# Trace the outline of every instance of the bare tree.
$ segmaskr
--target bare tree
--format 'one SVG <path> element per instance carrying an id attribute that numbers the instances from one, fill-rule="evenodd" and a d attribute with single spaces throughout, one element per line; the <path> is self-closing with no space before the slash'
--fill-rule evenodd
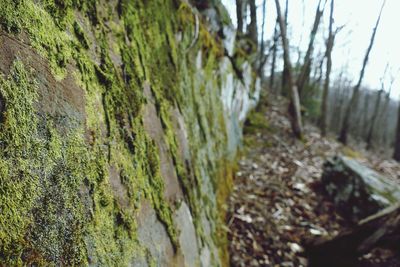
<path id="1" fill-rule="evenodd" d="M 399 103 L 398 112 L 397 128 L 396 130 L 395 147 L 393 158 L 397 161 L 400 162 L 400 105 Z"/>
<path id="2" fill-rule="evenodd" d="M 362 125 L 361 129 L 362 133 L 366 133 L 368 132 L 368 128 L 370 119 L 369 113 L 370 107 L 370 101 L 371 95 L 368 91 L 365 93 L 364 100 L 364 109 L 363 114 Z"/>
<path id="3" fill-rule="evenodd" d="M 263 69 L 266 62 L 269 54 L 268 55 L 264 55 L 265 51 L 265 47 L 264 32 L 266 16 L 266 0 L 263 0 L 262 11 L 263 16 L 262 17 L 261 36 L 260 54 L 259 59 L 258 73 L 261 78 L 263 77 Z"/>
<path id="4" fill-rule="evenodd" d="M 285 15 L 284 20 L 286 21 L 284 21 L 287 28 L 288 23 L 288 19 L 289 7 L 289 0 L 286 0 L 285 5 Z"/>
<path id="5" fill-rule="evenodd" d="M 321 56 L 319 55 L 315 58 L 317 58 L 317 63 L 315 67 L 314 74 L 314 78 L 311 86 L 314 87 L 320 86 L 323 76 L 323 65 L 325 61 L 325 53 Z"/>
<path id="6" fill-rule="evenodd" d="M 365 73 L 365 69 L 367 65 L 370 53 L 372 49 L 377 30 L 379 25 L 382 13 L 386 0 L 383 1 L 383 2 L 372 34 L 368 48 L 365 55 L 363 63 L 358 82 L 354 87 L 351 99 L 346 109 L 345 117 L 343 122 L 338 140 L 344 144 L 347 144 L 347 140 L 350 122 L 350 117 L 353 111 L 357 109 L 359 98 L 359 93 L 361 84 Z"/>
<path id="7" fill-rule="evenodd" d="M 381 142 L 387 144 L 388 142 L 386 136 L 388 136 L 389 120 L 389 109 L 391 98 L 390 98 L 393 86 L 395 79 L 398 74 L 400 70 L 400 69 L 399 69 L 396 75 L 392 75 L 390 81 L 388 88 L 388 92 L 385 95 L 385 100 L 382 112 L 381 113 L 379 120 L 382 124 L 383 131 L 382 132 L 381 138 Z"/>
<path id="8" fill-rule="evenodd" d="M 302 121 L 300 109 L 300 102 L 298 93 L 297 88 L 293 82 L 292 69 L 290 58 L 289 45 L 287 37 L 286 29 L 286 25 L 283 17 L 282 16 L 279 0 L 275 0 L 278 20 L 280 26 L 280 30 L 282 42 L 284 53 L 284 62 L 286 66 L 287 70 L 287 79 L 286 83 L 288 87 L 288 91 L 290 92 L 290 96 L 291 102 L 289 110 L 291 121 L 292 130 L 295 136 L 300 139 L 302 138 Z"/>
<path id="9" fill-rule="evenodd" d="M 366 138 L 366 149 L 369 150 L 372 148 L 372 142 L 374 131 L 377 125 L 377 122 L 379 115 L 384 113 L 386 109 L 386 102 L 385 100 L 384 106 L 382 112 L 380 112 L 381 100 L 381 98 L 385 91 L 385 80 L 389 67 L 389 63 L 387 63 L 383 74 L 381 78 L 381 89 L 378 93 L 376 101 L 372 115 L 370 123 L 367 125 L 369 126 L 366 132 L 367 133 Z M 389 90 L 389 94 L 390 96 L 391 86 L 390 84 Z M 382 127 L 381 132 L 385 131 Z"/>
<path id="10" fill-rule="evenodd" d="M 277 96 L 278 95 L 280 94 L 280 91 L 277 86 L 276 90 L 274 90 L 275 83 L 274 78 L 275 80 L 275 73 L 276 61 L 278 45 L 279 34 L 278 29 L 279 24 L 278 20 L 276 20 L 276 24 L 274 30 L 274 37 L 272 49 L 272 59 L 270 77 L 270 85 L 268 86 L 274 91 L 276 91 Z"/>
<path id="11" fill-rule="evenodd" d="M 282 75 L 282 81 L 281 88 L 287 88 L 287 81 L 289 80 L 288 76 L 288 72 L 286 63 L 284 60 L 284 63 Z M 286 0 L 285 4 L 285 8 L 284 23 L 286 31 L 287 31 L 288 22 L 289 6 L 289 2 L 290 1 Z M 278 24 L 280 24 L 279 22 L 278 20 Z M 287 36 L 287 33 L 286 34 Z"/>
<path id="12" fill-rule="evenodd" d="M 249 31 L 248 31 L 250 39 L 253 41 L 255 46 L 257 47 L 258 45 L 258 40 L 257 21 L 257 9 L 256 5 L 255 0 L 248 0 L 249 5 L 250 9 L 250 18 Z"/>
<path id="13" fill-rule="evenodd" d="M 343 110 L 344 102 L 347 97 L 348 85 L 348 81 L 346 77 L 345 76 L 345 72 L 347 71 L 347 67 L 346 65 L 341 68 L 341 71 L 338 78 L 335 93 L 335 97 L 334 101 L 331 102 L 333 107 L 332 108 L 330 123 L 330 129 L 331 129 L 336 132 L 340 130 L 340 127 L 342 119 Z"/>
<path id="14" fill-rule="evenodd" d="M 321 9 L 321 6 L 322 0 L 320 0 L 317 7 L 313 25 L 310 35 L 310 38 L 308 46 L 306 53 L 304 57 L 303 64 L 300 73 L 296 82 L 300 96 L 301 96 L 306 82 L 309 78 L 311 70 L 312 54 L 313 53 L 316 36 L 325 7 L 327 0 L 325 0 L 323 5 Z"/>
<path id="15" fill-rule="evenodd" d="M 237 23 L 237 31 L 239 35 L 243 34 L 243 23 L 244 19 L 243 15 L 244 11 L 244 1 L 246 0 L 236 0 L 236 5 Z"/>
<path id="16" fill-rule="evenodd" d="M 381 96 L 384 91 L 383 86 L 382 84 L 382 88 L 379 92 L 376 100 L 373 114 L 371 120 L 367 134 L 366 141 L 367 147 L 366 145 L 367 150 L 371 149 L 372 145 L 372 140 L 374 128 L 378 117 L 380 107 L 381 97 Z"/>
<path id="17" fill-rule="evenodd" d="M 329 87 L 330 81 L 330 76 L 332 65 L 332 55 L 331 57 L 333 47 L 334 45 L 334 38 L 335 36 L 333 32 L 333 25 L 334 21 L 333 17 L 334 9 L 334 0 L 331 0 L 330 15 L 329 30 L 329 34 L 326 46 L 326 56 L 327 60 L 326 73 L 324 84 L 322 101 L 321 110 L 321 117 L 320 121 L 321 133 L 324 137 L 326 135 L 327 127 L 328 100 Z"/>

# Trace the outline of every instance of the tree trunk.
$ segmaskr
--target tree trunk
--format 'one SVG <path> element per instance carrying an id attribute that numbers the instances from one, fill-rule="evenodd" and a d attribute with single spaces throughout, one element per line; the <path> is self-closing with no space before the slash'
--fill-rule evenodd
<path id="1" fill-rule="evenodd" d="M 324 6 L 323 6 L 321 10 L 321 1 L 323 0 L 320 0 L 317 7 L 313 25 L 310 35 L 310 40 L 309 42 L 307 51 L 303 61 L 303 64 L 301 69 L 300 74 L 296 82 L 300 96 L 301 96 L 306 82 L 309 78 L 311 69 L 312 58 L 312 54 L 314 49 L 314 45 L 315 39 L 320 23 L 321 18 L 323 14 L 327 0 L 325 0 Z M 330 31 L 332 30 L 331 28 Z"/>
<path id="2" fill-rule="evenodd" d="M 381 142 L 383 146 L 387 146 L 389 142 L 387 137 L 388 135 L 388 127 L 389 127 L 388 123 L 389 119 L 388 120 L 389 115 L 388 112 L 390 101 L 390 90 L 385 96 L 385 100 L 384 104 L 379 120 L 382 124 L 382 128 L 383 130 L 380 137 L 380 142 Z"/>
<path id="3" fill-rule="evenodd" d="M 244 5 L 243 0 L 236 0 L 236 5 L 237 23 L 237 33 L 240 35 L 244 34 L 243 33 L 243 17 Z"/>
<path id="4" fill-rule="evenodd" d="M 254 43 L 254 44 L 257 49 L 258 43 L 257 22 L 257 9 L 256 5 L 255 0 L 249 0 L 250 14 L 250 18 L 251 20 L 249 26 L 249 31 L 248 31 L 250 38 Z"/>
<path id="5" fill-rule="evenodd" d="M 325 58 L 325 54 L 320 60 L 317 67 L 316 68 L 314 78 L 314 82 L 313 80 L 312 86 L 318 86 L 318 88 L 321 84 L 322 79 L 323 75 L 323 66 Z"/>
<path id="6" fill-rule="evenodd" d="M 342 123 L 343 125 L 344 118 L 346 114 L 345 113 L 346 109 L 347 99 L 349 99 L 351 94 L 351 83 L 350 81 L 346 81 L 344 84 L 342 92 L 342 96 L 338 104 L 339 108 L 339 123 L 337 126 L 337 132 L 340 132 L 341 128 Z"/>
<path id="7" fill-rule="evenodd" d="M 353 89 L 352 96 L 348 106 L 347 106 L 345 115 L 338 140 L 343 144 L 347 144 L 347 140 L 351 114 L 357 109 L 359 98 L 359 92 L 362 81 L 365 73 L 365 69 L 367 65 L 370 53 L 372 49 L 377 30 L 379 25 L 382 13 L 386 0 L 384 0 L 381 7 L 380 12 L 375 25 L 365 57 L 363 63 L 358 82 Z"/>
<path id="8" fill-rule="evenodd" d="M 279 0 L 275 0 L 277 12 L 278 21 L 279 21 L 281 37 L 283 46 L 284 54 L 284 60 L 287 70 L 287 76 L 288 80 L 286 81 L 288 92 L 290 93 L 290 97 L 291 101 L 290 106 L 293 108 L 289 108 L 292 129 L 295 136 L 300 139 L 302 138 L 302 122 L 300 108 L 300 104 L 298 92 L 296 87 L 293 82 L 292 69 L 290 59 L 289 45 L 287 40 L 286 27 L 284 20 L 282 17 L 281 9 L 280 5 Z"/>
<path id="9" fill-rule="evenodd" d="M 334 5 L 334 0 L 331 0 L 330 20 L 329 27 L 329 34 L 327 43 L 326 54 L 327 60 L 326 75 L 324 83 L 323 94 L 321 109 L 321 117 L 320 124 L 322 137 L 326 135 L 327 128 L 328 100 L 329 88 L 330 80 L 330 76 L 332 65 L 332 56 L 331 56 L 334 43 L 333 25 L 334 21 L 333 17 Z M 318 12 L 317 10 L 317 14 L 318 16 Z"/>
<path id="10" fill-rule="evenodd" d="M 382 126 L 381 127 L 383 130 L 380 137 L 380 142 L 381 142 L 383 146 L 388 146 L 389 142 L 388 133 L 389 124 L 388 126 L 389 116 L 388 112 L 389 110 L 390 102 L 391 98 L 390 97 L 394 82 L 395 82 L 395 77 L 397 76 L 392 76 L 391 81 L 388 88 L 388 92 L 385 95 L 385 101 L 378 121 L 380 121 Z"/>
<path id="11" fill-rule="evenodd" d="M 289 80 L 288 76 L 288 72 L 286 62 L 284 61 L 283 71 L 282 74 L 282 78 L 281 91 L 283 91 L 283 88 L 287 88 L 287 81 Z M 287 29 L 288 21 L 289 6 L 289 2 L 290 1 L 286 0 L 285 5 L 285 15 L 284 19 L 285 29 Z M 291 93 L 289 92 L 288 92 L 289 94 Z"/>
<path id="12" fill-rule="evenodd" d="M 276 88 L 276 90 L 274 90 L 275 83 L 274 81 L 275 77 L 276 58 L 277 57 L 278 41 L 279 36 L 278 29 L 278 21 L 277 19 L 274 31 L 274 39 L 272 55 L 271 71 L 270 76 L 270 89 L 273 91 L 275 91 L 278 96 L 280 93 L 279 87 Z"/>
<path id="13" fill-rule="evenodd" d="M 286 28 L 288 24 L 288 20 L 289 6 L 289 0 L 286 0 L 285 5 L 285 15 L 284 20 Z"/>
<path id="14" fill-rule="evenodd" d="M 375 123 L 376 125 L 376 120 L 378 116 L 379 112 L 380 104 L 381 100 L 381 96 L 383 92 L 383 89 L 379 91 L 376 101 L 373 114 L 372 117 L 371 122 L 369 126 L 368 133 L 366 138 L 366 142 L 367 146 L 366 145 L 367 150 L 370 150 L 372 146 L 372 139 Z"/>
<path id="15" fill-rule="evenodd" d="M 331 112 L 327 112 L 330 114 L 330 125 L 329 129 L 335 132 L 339 131 L 339 130 L 341 123 L 341 112 L 343 104 L 342 105 L 344 94 L 346 84 L 344 76 L 345 71 L 345 67 L 342 67 L 336 84 L 335 97 L 336 98 L 329 102 L 331 102 L 333 107 Z"/>
<path id="16" fill-rule="evenodd" d="M 369 121 L 370 120 L 369 113 L 370 95 L 368 92 L 365 94 L 364 101 L 364 109 L 362 123 L 362 132 L 365 133 L 369 132 L 368 131 Z M 365 134 L 364 135 L 362 135 L 366 138 Z"/>
<path id="17" fill-rule="evenodd" d="M 396 134 L 395 145 L 395 149 L 393 158 L 397 161 L 400 162 L 400 105 L 399 103 L 398 114 L 397 125 Z"/>
<path id="18" fill-rule="evenodd" d="M 265 50 L 264 31 L 266 15 L 266 0 L 263 0 L 262 11 L 262 17 L 261 36 L 261 43 L 259 55 L 259 59 L 258 74 L 261 78 L 262 80 L 264 76 L 263 73 L 263 69 L 268 57 L 269 56 L 264 55 L 265 51 Z"/>

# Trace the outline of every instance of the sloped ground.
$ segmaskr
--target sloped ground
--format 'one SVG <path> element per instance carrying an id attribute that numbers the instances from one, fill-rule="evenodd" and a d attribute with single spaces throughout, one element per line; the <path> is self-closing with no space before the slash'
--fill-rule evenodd
<path id="1" fill-rule="evenodd" d="M 307 259 L 302 256 L 304 242 L 315 237 L 332 237 L 347 226 L 345 221 L 335 212 L 331 203 L 323 198 L 322 194 L 318 193 L 318 182 L 322 172 L 322 166 L 326 158 L 341 153 L 350 156 L 360 157 L 362 162 L 394 179 L 400 178 L 400 166 L 392 160 L 382 160 L 367 154 L 363 155 L 343 146 L 331 139 L 321 138 L 318 129 L 311 125 L 305 125 L 305 141 L 301 142 L 294 139 L 291 134 L 290 125 L 286 115 L 287 104 L 284 99 L 278 100 L 274 99 L 274 103 L 268 103 L 261 106 L 261 110 L 252 114 L 246 124 L 245 131 L 245 150 L 244 155 L 239 162 L 239 170 L 236 175 L 235 185 L 229 201 L 227 224 L 229 229 L 230 253 L 232 266 L 307 266 Z M 379 263 L 392 256 L 388 252 L 380 250 L 366 256 L 365 266 L 387 266 Z"/>

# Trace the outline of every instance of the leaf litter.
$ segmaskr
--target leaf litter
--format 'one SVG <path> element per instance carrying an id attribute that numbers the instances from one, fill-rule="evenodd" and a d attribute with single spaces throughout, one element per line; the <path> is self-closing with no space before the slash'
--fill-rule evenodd
<path id="1" fill-rule="evenodd" d="M 307 260 L 303 255 L 305 242 L 316 237 L 332 238 L 350 225 L 336 213 L 332 203 L 325 199 L 320 191 L 319 182 L 323 169 L 323 164 L 327 158 L 348 151 L 349 147 L 344 147 L 332 138 L 322 138 L 317 128 L 309 123 L 305 127 L 305 141 L 298 141 L 292 137 L 290 123 L 283 107 L 287 107 L 286 100 L 281 99 L 272 103 L 263 104 L 260 111 L 265 118 L 267 126 L 261 127 L 252 125 L 251 121 L 246 123 L 244 131 L 245 150 L 238 164 L 239 168 L 236 174 L 235 184 L 229 200 L 227 222 L 231 266 L 276 266 L 296 267 L 307 266 Z M 380 158 L 364 151 L 360 155 L 360 160 L 365 164 L 393 179 L 400 179 L 400 165 L 394 161 Z M 374 251 L 364 256 L 365 266 L 386 266 L 378 264 L 385 260 L 384 256 L 387 251 Z M 374 260 L 379 263 L 374 265 Z"/>

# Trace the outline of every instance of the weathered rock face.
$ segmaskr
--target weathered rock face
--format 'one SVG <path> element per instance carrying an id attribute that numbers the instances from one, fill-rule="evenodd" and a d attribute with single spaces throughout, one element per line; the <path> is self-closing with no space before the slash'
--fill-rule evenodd
<path id="1" fill-rule="evenodd" d="M 342 215 L 355 223 L 362 219 L 377 212 L 381 209 L 387 207 L 400 201 L 400 186 L 394 182 L 363 165 L 353 159 L 346 157 L 339 156 L 327 161 L 324 166 L 324 172 L 322 176 L 322 182 L 324 190 L 333 201 Z"/>
<path id="2" fill-rule="evenodd" d="M 30 265 L 137 266 L 218 266 L 226 264 L 225 233 L 222 228 L 223 205 L 231 184 L 233 163 L 241 137 L 241 126 L 247 113 L 258 100 L 259 84 L 246 60 L 234 63 L 235 43 L 234 31 L 221 16 L 224 11 L 221 5 L 210 6 L 200 14 L 185 1 L 168 0 L 136 1 L 71 0 L 67 1 L 41 0 L 7 1 L 1 1 L 0 16 L 0 164 L 0 266 Z M 243 74 L 238 77 L 238 66 Z"/>

